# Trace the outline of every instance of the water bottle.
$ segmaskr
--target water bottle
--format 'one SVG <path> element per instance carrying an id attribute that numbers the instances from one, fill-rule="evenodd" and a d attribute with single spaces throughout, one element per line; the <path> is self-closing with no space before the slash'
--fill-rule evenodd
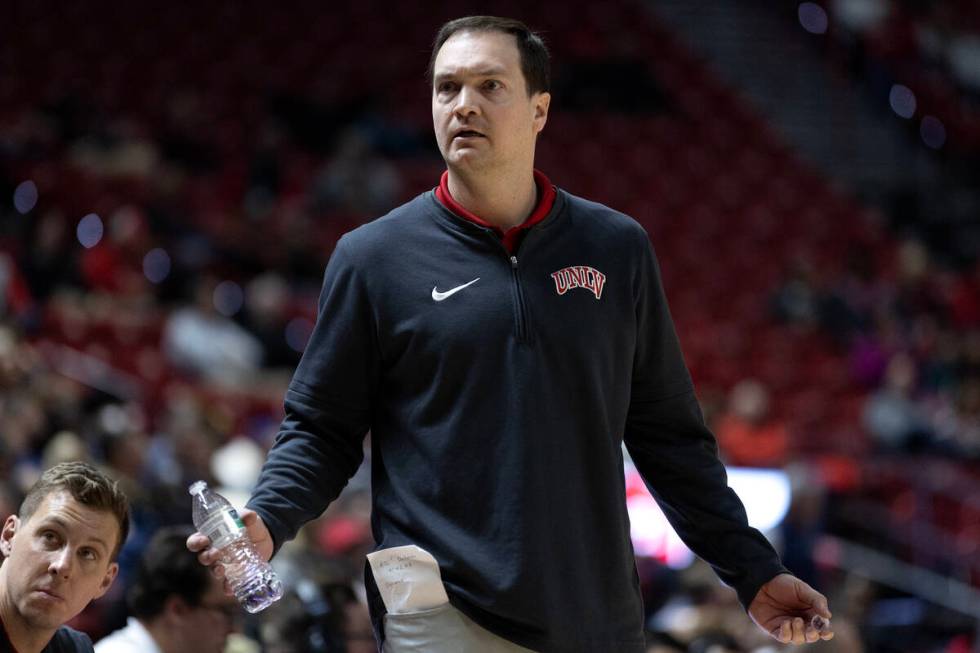
<path id="1" fill-rule="evenodd" d="M 196 481 L 188 489 L 193 498 L 193 522 L 198 531 L 211 539 L 211 546 L 220 553 L 220 561 L 224 568 L 226 578 L 240 604 L 250 613 L 257 613 L 281 598 L 283 594 L 282 584 L 272 567 L 259 556 L 247 534 L 244 524 L 237 512 L 224 497 L 210 489 L 205 481 Z"/>

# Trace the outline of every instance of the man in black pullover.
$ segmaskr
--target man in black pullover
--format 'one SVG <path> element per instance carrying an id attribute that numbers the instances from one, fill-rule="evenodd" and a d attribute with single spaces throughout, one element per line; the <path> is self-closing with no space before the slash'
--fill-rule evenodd
<path id="1" fill-rule="evenodd" d="M 430 68 L 434 130 L 447 167 L 439 187 L 341 238 L 327 266 L 316 327 L 287 392 L 285 418 L 244 516 L 250 535 L 266 558 L 336 497 L 362 461 L 362 437 L 372 430 L 373 533 L 379 550 L 416 544 L 437 560 L 449 603 L 428 611 L 387 614 L 370 570 L 367 577 L 374 620 L 386 651 L 516 651 L 620 653 L 643 652 L 643 613 L 625 503 L 622 444 L 680 535 L 733 588 L 755 622 L 781 642 L 805 643 L 833 636 L 829 628 L 816 629 L 810 619 L 830 617 L 825 597 L 787 573 L 764 536 L 747 525 L 743 505 L 729 488 L 713 435 L 705 427 L 671 320 L 652 247 L 642 227 L 623 214 L 555 188 L 533 165 L 536 139 L 549 116 L 548 53 L 540 39 L 515 20 L 471 16 L 445 24 L 437 36 Z M 187 540 L 205 565 L 217 562 L 203 535 Z"/>

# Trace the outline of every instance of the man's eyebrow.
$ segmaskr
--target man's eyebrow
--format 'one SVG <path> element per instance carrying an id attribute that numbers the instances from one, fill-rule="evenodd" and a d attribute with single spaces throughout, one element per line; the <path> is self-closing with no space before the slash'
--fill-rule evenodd
<path id="1" fill-rule="evenodd" d="M 53 525 L 66 532 L 70 530 L 68 523 L 61 518 L 56 516 L 50 516 L 45 518 L 38 524 L 38 528 L 40 528 Z M 102 538 L 92 535 L 86 541 L 86 543 L 93 543 L 101 545 L 107 552 L 109 549 L 108 543 Z"/>
<path id="2" fill-rule="evenodd" d="M 501 66 L 493 65 L 479 66 L 471 68 L 454 68 L 437 72 L 434 76 L 435 80 L 471 75 L 480 76 L 501 76 L 507 74 L 507 69 Z"/>
<path id="3" fill-rule="evenodd" d="M 38 523 L 38 528 L 45 526 L 57 526 L 63 530 L 67 530 L 68 526 L 66 522 L 62 519 L 58 517 L 54 516 L 47 516 Z"/>
<path id="4" fill-rule="evenodd" d="M 93 536 L 88 539 L 88 542 L 100 545 L 105 551 L 109 551 L 109 546 L 107 542 L 99 537 Z"/>

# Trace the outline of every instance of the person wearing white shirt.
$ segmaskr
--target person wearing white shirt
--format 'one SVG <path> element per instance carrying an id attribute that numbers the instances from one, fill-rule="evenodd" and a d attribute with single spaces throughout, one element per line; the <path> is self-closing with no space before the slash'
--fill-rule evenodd
<path id="1" fill-rule="evenodd" d="M 221 585 L 184 545 L 193 528 L 189 527 L 166 527 L 157 532 L 149 544 L 140 562 L 134 582 L 127 596 L 130 613 L 126 626 L 97 642 L 95 646 L 95 653 L 221 653 L 225 648 L 228 636 L 233 632 L 240 609 L 234 598 L 225 594 Z"/>

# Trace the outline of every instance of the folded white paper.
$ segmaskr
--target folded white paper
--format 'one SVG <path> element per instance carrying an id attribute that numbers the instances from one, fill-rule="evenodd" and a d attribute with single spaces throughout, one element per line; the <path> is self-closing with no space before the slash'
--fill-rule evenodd
<path id="1" fill-rule="evenodd" d="M 367 555 L 374 578 L 388 612 L 394 614 L 419 611 L 434 608 L 448 603 L 448 597 L 442 582 L 438 563 L 430 553 L 414 544 L 380 550 Z"/>

